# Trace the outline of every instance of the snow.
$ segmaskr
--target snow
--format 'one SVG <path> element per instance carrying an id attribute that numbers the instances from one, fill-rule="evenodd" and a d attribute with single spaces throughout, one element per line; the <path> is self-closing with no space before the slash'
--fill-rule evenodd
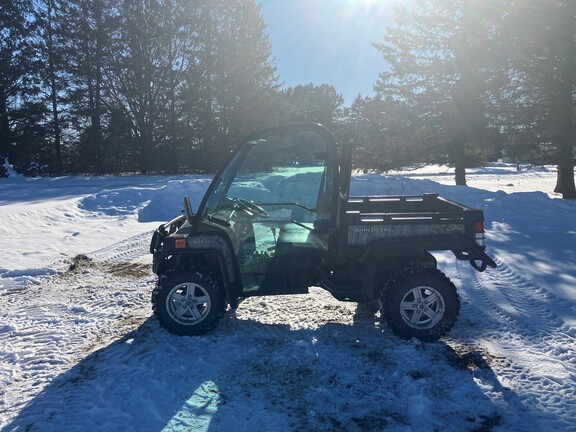
<path id="1" fill-rule="evenodd" d="M 235 312 L 228 313 L 218 329 L 203 337 L 176 337 L 161 329 L 151 314 L 149 300 L 154 281 L 147 249 L 152 229 L 179 213 L 183 195 L 189 195 L 196 209 L 210 181 L 210 176 L 10 178 L 0 179 L 0 424 L 2 430 L 62 431 L 67 430 L 318 431 L 576 431 L 576 221 L 576 202 L 561 200 L 553 191 L 556 170 L 498 164 L 468 172 L 468 187 L 453 186 L 453 174 L 445 168 L 436 166 L 391 173 L 356 175 L 352 183 L 353 194 L 417 194 L 431 191 L 485 211 L 488 251 L 500 266 L 480 274 L 448 253 L 437 254 L 440 268 L 456 283 L 462 303 L 459 321 L 449 336 L 434 344 L 400 340 L 392 335 L 370 307 L 340 302 L 317 287 L 308 295 L 248 298 Z"/>

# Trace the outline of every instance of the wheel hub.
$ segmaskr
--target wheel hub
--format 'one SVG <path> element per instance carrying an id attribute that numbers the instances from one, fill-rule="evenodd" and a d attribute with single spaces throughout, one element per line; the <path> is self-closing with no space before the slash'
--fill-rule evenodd
<path id="1" fill-rule="evenodd" d="M 443 298 L 438 291 L 431 287 L 423 286 L 418 286 L 408 291 L 403 298 L 400 307 L 401 316 L 404 322 L 413 328 L 418 329 L 430 329 L 440 321 L 444 314 L 445 307 Z"/>
<path id="2" fill-rule="evenodd" d="M 182 283 L 174 287 L 166 298 L 166 304 L 168 312 L 174 320 L 181 324 L 188 325 L 195 325 L 204 320 L 210 311 L 211 307 L 211 302 L 210 297 L 205 289 L 200 285 L 192 283 Z"/>

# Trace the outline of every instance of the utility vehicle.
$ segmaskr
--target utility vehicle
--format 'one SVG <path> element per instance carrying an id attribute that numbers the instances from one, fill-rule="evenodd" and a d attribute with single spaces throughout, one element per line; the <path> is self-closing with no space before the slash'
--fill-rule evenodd
<path id="1" fill-rule="evenodd" d="M 152 294 L 153 312 L 165 329 L 177 335 L 200 335 L 216 328 L 228 307 L 234 309 L 247 297 L 287 294 L 306 294 L 311 286 L 323 287 L 339 300 L 355 302 L 380 301 L 381 314 L 389 328 L 400 337 L 433 341 L 447 333 L 456 322 L 460 307 L 459 298 L 454 284 L 438 269 L 436 260 L 430 252 L 449 250 L 460 260 L 468 260 L 479 272 L 497 265 L 485 252 L 483 212 L 432 194 L 416 196 L 349 196 L 352 146 L 344 146 L 339 153 L 332 134 L 321 125 L 308 123 L 282 126 L 256 132 L 242 142 L 224 167 L 214 178 L 196 212 L 192 210 L 189 198 L 184 196 L 184 213 L 160 226 L 153 234 L 149 251 L 153 254 L 153 270 L 159 277 Z"/>

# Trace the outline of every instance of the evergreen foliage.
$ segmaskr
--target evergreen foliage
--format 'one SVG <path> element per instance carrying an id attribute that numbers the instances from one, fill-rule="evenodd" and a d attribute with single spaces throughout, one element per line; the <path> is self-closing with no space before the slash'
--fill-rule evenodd
<path id="1" fill-rule="evenodd" d="M 0 160 L 8 159 L 18 172 L 30 175 L 73 173 L 165 172 L 216 171 L 238 139 L 256 128 L 299 121 L 318 122 L 332 129 L 340 143 L 353 142 L 356 148 L 354 166 L 363 170 L 385 170 L 411 165 L 438 163 L 455 167 L 457 184 L 466 184 L 465 169 L 504 156 L 518 162 L 559 165 L 558 191 L 566 198 L 575 198 L 574 173 L 576 58 L 576 2 L 536 0 L 417 0 L 409 9 L 397 7 L 394 26 L 383 30 L 384 39 L 374 44 L 388 64 L 375 84 L 375 97 L 358 96 L 348 107 L 334 86 L 303 84 L 281 89 L 264 20 L 257 0 L 1 0 L 0 11 Z"/>
<path id="2" fill-rule="evenodd" d="M 564 198 L 575 199 L 574 168 L 575 120 L 576 101 L 575 97 L 576 83 L 576 2 L 570 0 L 556 1 L 532 0 L 528 1 L 514 0 L 507 3 L 510 13 L 506 15 L 503 35 L 509 55 L 508 66 L 510 85 L 508 91 L 502 125 L 507 131 L 506 151 L 514 160 L 558 165 L 558 183 L 556 191 L 562 193 Z"/>
<path id="3" fill-rule="evenodd" d="M 401 160 L 409 154 L 413 163 L 431 162 L 444 163 L 455 167 L 457 184 L 465 185 L 465 168 L 482 162 L 493 150 L 493 140 L 497 134 L 491 119 L 490 103 L 498 76 L 498 65 L 493 54 L 499 16 L 498 9 L 490 7 L 491 2 L 472 0 L 449 2 L 441 0 L 424 0 L 411 12 L 399 8 L 396 27 L 389 29 L 384 42 L 376 45 L 391 68 L 382 73 L 375 87 L 386 118 L 386 147 L 394 153 L 397 148 Z"/>
<path id="4" fill-rule="evenodd" d="M 377 96 L 372 102 L 380 106 L 385 125 L 373 139 L 364 166 L 384 169 L 410 163 L 444 163 L 455 167 L 457 184 L 465 184 L 465 168 L 480 164 L 503 155 L 519 162 L 538 164 L 557 164 L 559 168 L 558 190 L 566 198 L 574 198 L 574 110 L 576 79 L 576 3 L 566 0 L 551 2 L 544 0 L 461 0 L 450 2 L 439 0 L 421 0 L 410 10 L 398 8 L 395 26 L 388 30 L 384 42 L 376 45 L 389 65 L 376 84 Z"/>
<path id="5" fill-rule="evenodd" d="M 233 146 L 232 138 L 277 121 L 275 113 L 279 85 L 260 8 L 254 0 L 67 0 L 40 0 L 36 2 L 16 1 L 0 3 L 0 23 L 3 27 L 0 53 L 0 157 L 8 157 L 18 171 L 25 172 L 28 164 L 35 161 L 48 166 L 46 173 L 76 172 L 95 173 L 122 172 L 175 172 L 187 170 L 214 170 Z"/>

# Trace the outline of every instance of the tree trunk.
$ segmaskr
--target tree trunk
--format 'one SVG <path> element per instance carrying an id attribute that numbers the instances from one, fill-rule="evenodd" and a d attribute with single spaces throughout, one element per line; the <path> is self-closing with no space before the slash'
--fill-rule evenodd
<path id="1" fill-rule="evenodd" d="M 168 135 L 169 143 L 169 151 L 167 156 L 169 159 L 169 169 L 176 174 L 178 171 L 178 150 L 176 132 L 177 128 L 176 111 L 176 90 L 177 82 L 176 84 L 175 72 L 172 66 L 175 58 L 173 43 L 171 39 L 169 50 L 169 63 L 170 67 L 169 76 L 169 104 L 170 108 L 169 131 Z"/>
<path id="2" fill-rule="evenodd" d="M 6 100 L 2 97 L 0 92 L 0 178 L 7 176 L 6 171 L 4 167 L 5 158 L 9 157 L 10 130 L 8 117 Z"/>
<path id="3" fill-rule="evenodd" d="M 7 102 L 2 93 L 0 91 L 0 159 L 1 157 L 0 164 L 1 166 L 4 162 L 4 158 L 12 156 L 10 151 L 11 135 L 8 114 Z"/>
<path id="4" fill-rule="evenodd" d="M 561 172 L 562 168 L 561 165 L 557 165 L 557 181 L 554 190 L 555 193 L 562 193 L 562 183 L 561 179 L 562 177 Z"/>
<path id="5" fill-rule="evenodd" d="M 99 0 L 94 3 L 94 11 L 96 23 L 96 40 L 94 65 L 95 69 L 94 96 L 94 104 L 91 117 L 92 131 L 94 135 L 94 143 L 97 156 L 97 170 L 101 172 L 107 170 L 103 145 L 103 138 L 101 121 L 102 111 L 102 69 L 104 45 L 103 12 L 102 0 Z"/>
<path id="6" fill-rule="evenodd" d="M 557 183 L 554 192 L 561 193 L 564 199 L 576 199 L 576 187 L 574 177 L 574 164 L 569 162 L 558 165 Z"/>
<path id="7" fill-rule="evenodd" d="M 149 172 L 149 166 L 150 156 L 148 138 L 147 136 L 140 136 L 140 173 L 143 175 L 147 175 Z"/>
<path id="8" fill-rule="evenodd" d="M 59 117 L 58 100 L 57 96 L 58 90 L 56 79 L 53 38 L 53 24 L 52 19 L 53 9 L 53 5 L 52 1 L 48 1 L 47 24 L 47 29 L 48 33 L 47 37 L 48 59 L 48 65 L 50 85 L 50 94 L 54 132 L 55 166 L 53 170 L 55 174 L 61 174 L 63 171 L 63 167 L 61 145 L 61 129 Z"/>
<path id="9" fill-rule="evenodd" d="M 465 157 L 465 153 L 464 144 L 459 144 L 465 140 L 463 134 L 457 140 L 453 150 L 453 157 L 455 169 L 455 179 L 456 185 L 461 186 L 467 186 L 466 182 Z"/>
<path id="10" fill-rule="evenodd" d="M 563 40 L 561 47 L 563 53 L 561 63 L 559 68 L 561 75 L 559 79 L 559 89 L 553 101 L 553 108 L 552 112 L 557 122 L 557 143 L 559 151 L 558 181 L 557 188 L 560 187 L 563 199 L 576 199 L 576 190 L 574 176 L 574 154 L 575 126 L 573 120 L 574 103 L 573 99 L 574 89 L 576 85 L 576 75 L 574 70 L 576 66 L 574 17 L 576 16 L 576 3 L 572 1 L 565 3 L 567 9 L 564 16 L 567 31 L 562 32 Z"/>
<path id="11" fill-rule="evenodd" d="M 145 120 L 144 120 L 143 116 L 141 117 L 142 123 L 140 141 L 140 157 L 141 155 L 140 164 L 140 170 L 142 175 L 148 175 L 155 166 L 153 156 L 154 141 L 153 134 L 153 125 Z"/>
<path id="12" fill-rule="evenodd" d="M 61 128 L 59 118 L 56 84 L 54 76 L 51 76 L 51 96 L 52 112 L 54 132 L 55 165 L 54 170 L 55 174 L 62 174 L 63 170 L 62 152 L 61 135 Z"/>
<path id="13" fill-rule="evenodd" d="M 465 168 L 464 164 L 460 163 L 457 163 L 455 167 L 455 179 L 456 185 L 461 186 L 467 186 L 466 179 L 466 175 Z"/>

